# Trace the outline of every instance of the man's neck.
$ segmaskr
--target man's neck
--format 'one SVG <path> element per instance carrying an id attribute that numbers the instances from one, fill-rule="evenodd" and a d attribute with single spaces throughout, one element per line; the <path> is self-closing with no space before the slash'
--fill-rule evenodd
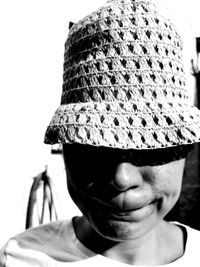
<path id="1" fill-rule="evenodd" d="M 117 242 L 104 238 L 93 230 L 93 229 L 88 222 L 84 217 L 81 217 L 76 219 L 74 226 L 77 237 L 81 243 L 91 250 L 96 253 L 115 260 L 125 263 L 133 265 L 147 265 L 149 266 L 167 264 L 174 261 L 182 256 L 184 252 L 183 245 L 183 237 L 181 229 L 175 225 L 162 221 L 152 229 L 152 231 L 145 235 L 141 237 L 136 239 Z"/>

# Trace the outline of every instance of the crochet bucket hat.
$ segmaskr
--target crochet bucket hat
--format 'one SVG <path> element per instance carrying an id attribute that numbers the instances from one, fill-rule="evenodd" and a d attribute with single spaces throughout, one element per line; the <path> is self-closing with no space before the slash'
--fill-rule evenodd
<path id="1" fill-rule="evenodd" d="M 200 111 L 195 107 L 189 106 L 184 71 L 182 61 L 182 42 L 180 36 L 172 23 L 158 12 L 155 5 L 150 0 L 110 0 L 104 6 L 75 24 L 70 30 L 65 46 L 63 85 L 63 89 L 60 106 L 55 113 L 46 131 L 45 138 L 45 143 L 51 144 L 60 143 L 75 143 L 126 149 L 151 149 L 168 147 L 199 142 L 200 138 Z"/>

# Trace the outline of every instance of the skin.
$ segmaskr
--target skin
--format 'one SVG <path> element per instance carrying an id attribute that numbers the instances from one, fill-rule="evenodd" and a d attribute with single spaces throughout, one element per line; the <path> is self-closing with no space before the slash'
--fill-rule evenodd
<path id="1" fill-rule="evenodd" d="M 181 257 L 184 253 L 183 233 L 180 227 L 174 224 L 166 222 L 163 218 L 172 208 L 175 204 L 180 194 L 185 158 L 176 160 L 154 166 L 149 165 L 141 166 L 137 166 L 122 159 L 118 160 L 109 158 L 109 154 L 105 153 L 99 156 L 98 153 L 93 156 L 80 151 L 75 151 L 74 156 L 70 156 L 73 150 L 73 145 L 69 146 L 65 145 L 63 149 L 64 160 L 66 166 L 68 190 L 74 202 L 83 213 L 83 217 L 77 217 L 74 221 L 74 228 L 78 239 L 89 249 L 112 259 L 133 265 L 158 265 L 170 263 Z"/>

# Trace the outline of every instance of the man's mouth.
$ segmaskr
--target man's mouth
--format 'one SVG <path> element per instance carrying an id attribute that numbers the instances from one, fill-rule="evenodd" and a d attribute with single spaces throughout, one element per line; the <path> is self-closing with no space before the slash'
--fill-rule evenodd
<path id="1" fill-rule="evenodd" d="M 110 220 L 117 221 L 132 222 L 136 222 L 144 219 L 148 217 L 155 211 L 157 206 L 160 201 L 160 200 L 157 199 L 152 201 L 140 202 L 136 202 L 131 205 L 124 205 L 124 207 L 129 207 L 127 208 L 123 208 L 119 206 L 121 205 L 111 205 L 100 202 L 98 200 L 94 199 L 93 199 L 91 204 L 92 204 L 95 213 L 99 216 L 105 219 Z"/>
<path id="2" fill-rule="evenodd" d="M 110 212 L 107 211 L 101 214 L 107 218 L 107 219 L 117 221 L 131 222 L 135 222 L 140 221 L 150 216 L 156 209 L 157 201 L 153 201 L 148 204 L 141 206 L 137 208 L 126 210 L 110 210 Z"/>
<path id="3" fill-rule="evenodd" d="M 87 201 L 88 208 L 100 217 L 108 220 L 121 221 L 125 221 L 129 222 L 138 221 L 142 220 L 148 217 L 157 209 L 159 205 L 162 201 L 162 199 L 155 196 L 153 196 L 152 192 L 145 193 L 135 190 L 130 189 L 125 192 L 121 192 L 115 195 L 110 195 L 106 192 L 100 196 L 96 196 L 88 194 L 82 191 L 82 193 Z"/>

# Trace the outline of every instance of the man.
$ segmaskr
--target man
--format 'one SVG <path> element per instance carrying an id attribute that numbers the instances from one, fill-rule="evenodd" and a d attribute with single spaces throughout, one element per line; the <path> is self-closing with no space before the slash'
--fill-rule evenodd
<path id="1" fill-rule="evenodd" d="M 157 12 L 156 6 L 149 1 L 111 0 L 103 7 L 77 23 L 71 28 L 65 47 L 64 80 L 61 104 L 46 131 L 45 142 L 50 144 L 63 143 L 63 154 L 66 167 L 68 188 L 72 198 L 83 214 L 68 221 L 60 221 L 28 230 L 10 240 L 1 251 L 1 264 L 9 266 L 60 266 L 70 264 L 77 266 L 87 266 L 104 265 L 125 266 L 124 264 L 144 266 L 159 266 L 163 265 L 178 266 L 199 266 L 198 248 L 196 244 L 200 239 L 199 232 L 187 226 L 174 222 L 168 222 L 164 220 L 165 215 L 171 210 L 179 197 L 185 160 L 191 145 L 200 140 L 200 112 L 194 107 L 189 107 L 182 60 L 182 41 L 173 24 Z"/>

